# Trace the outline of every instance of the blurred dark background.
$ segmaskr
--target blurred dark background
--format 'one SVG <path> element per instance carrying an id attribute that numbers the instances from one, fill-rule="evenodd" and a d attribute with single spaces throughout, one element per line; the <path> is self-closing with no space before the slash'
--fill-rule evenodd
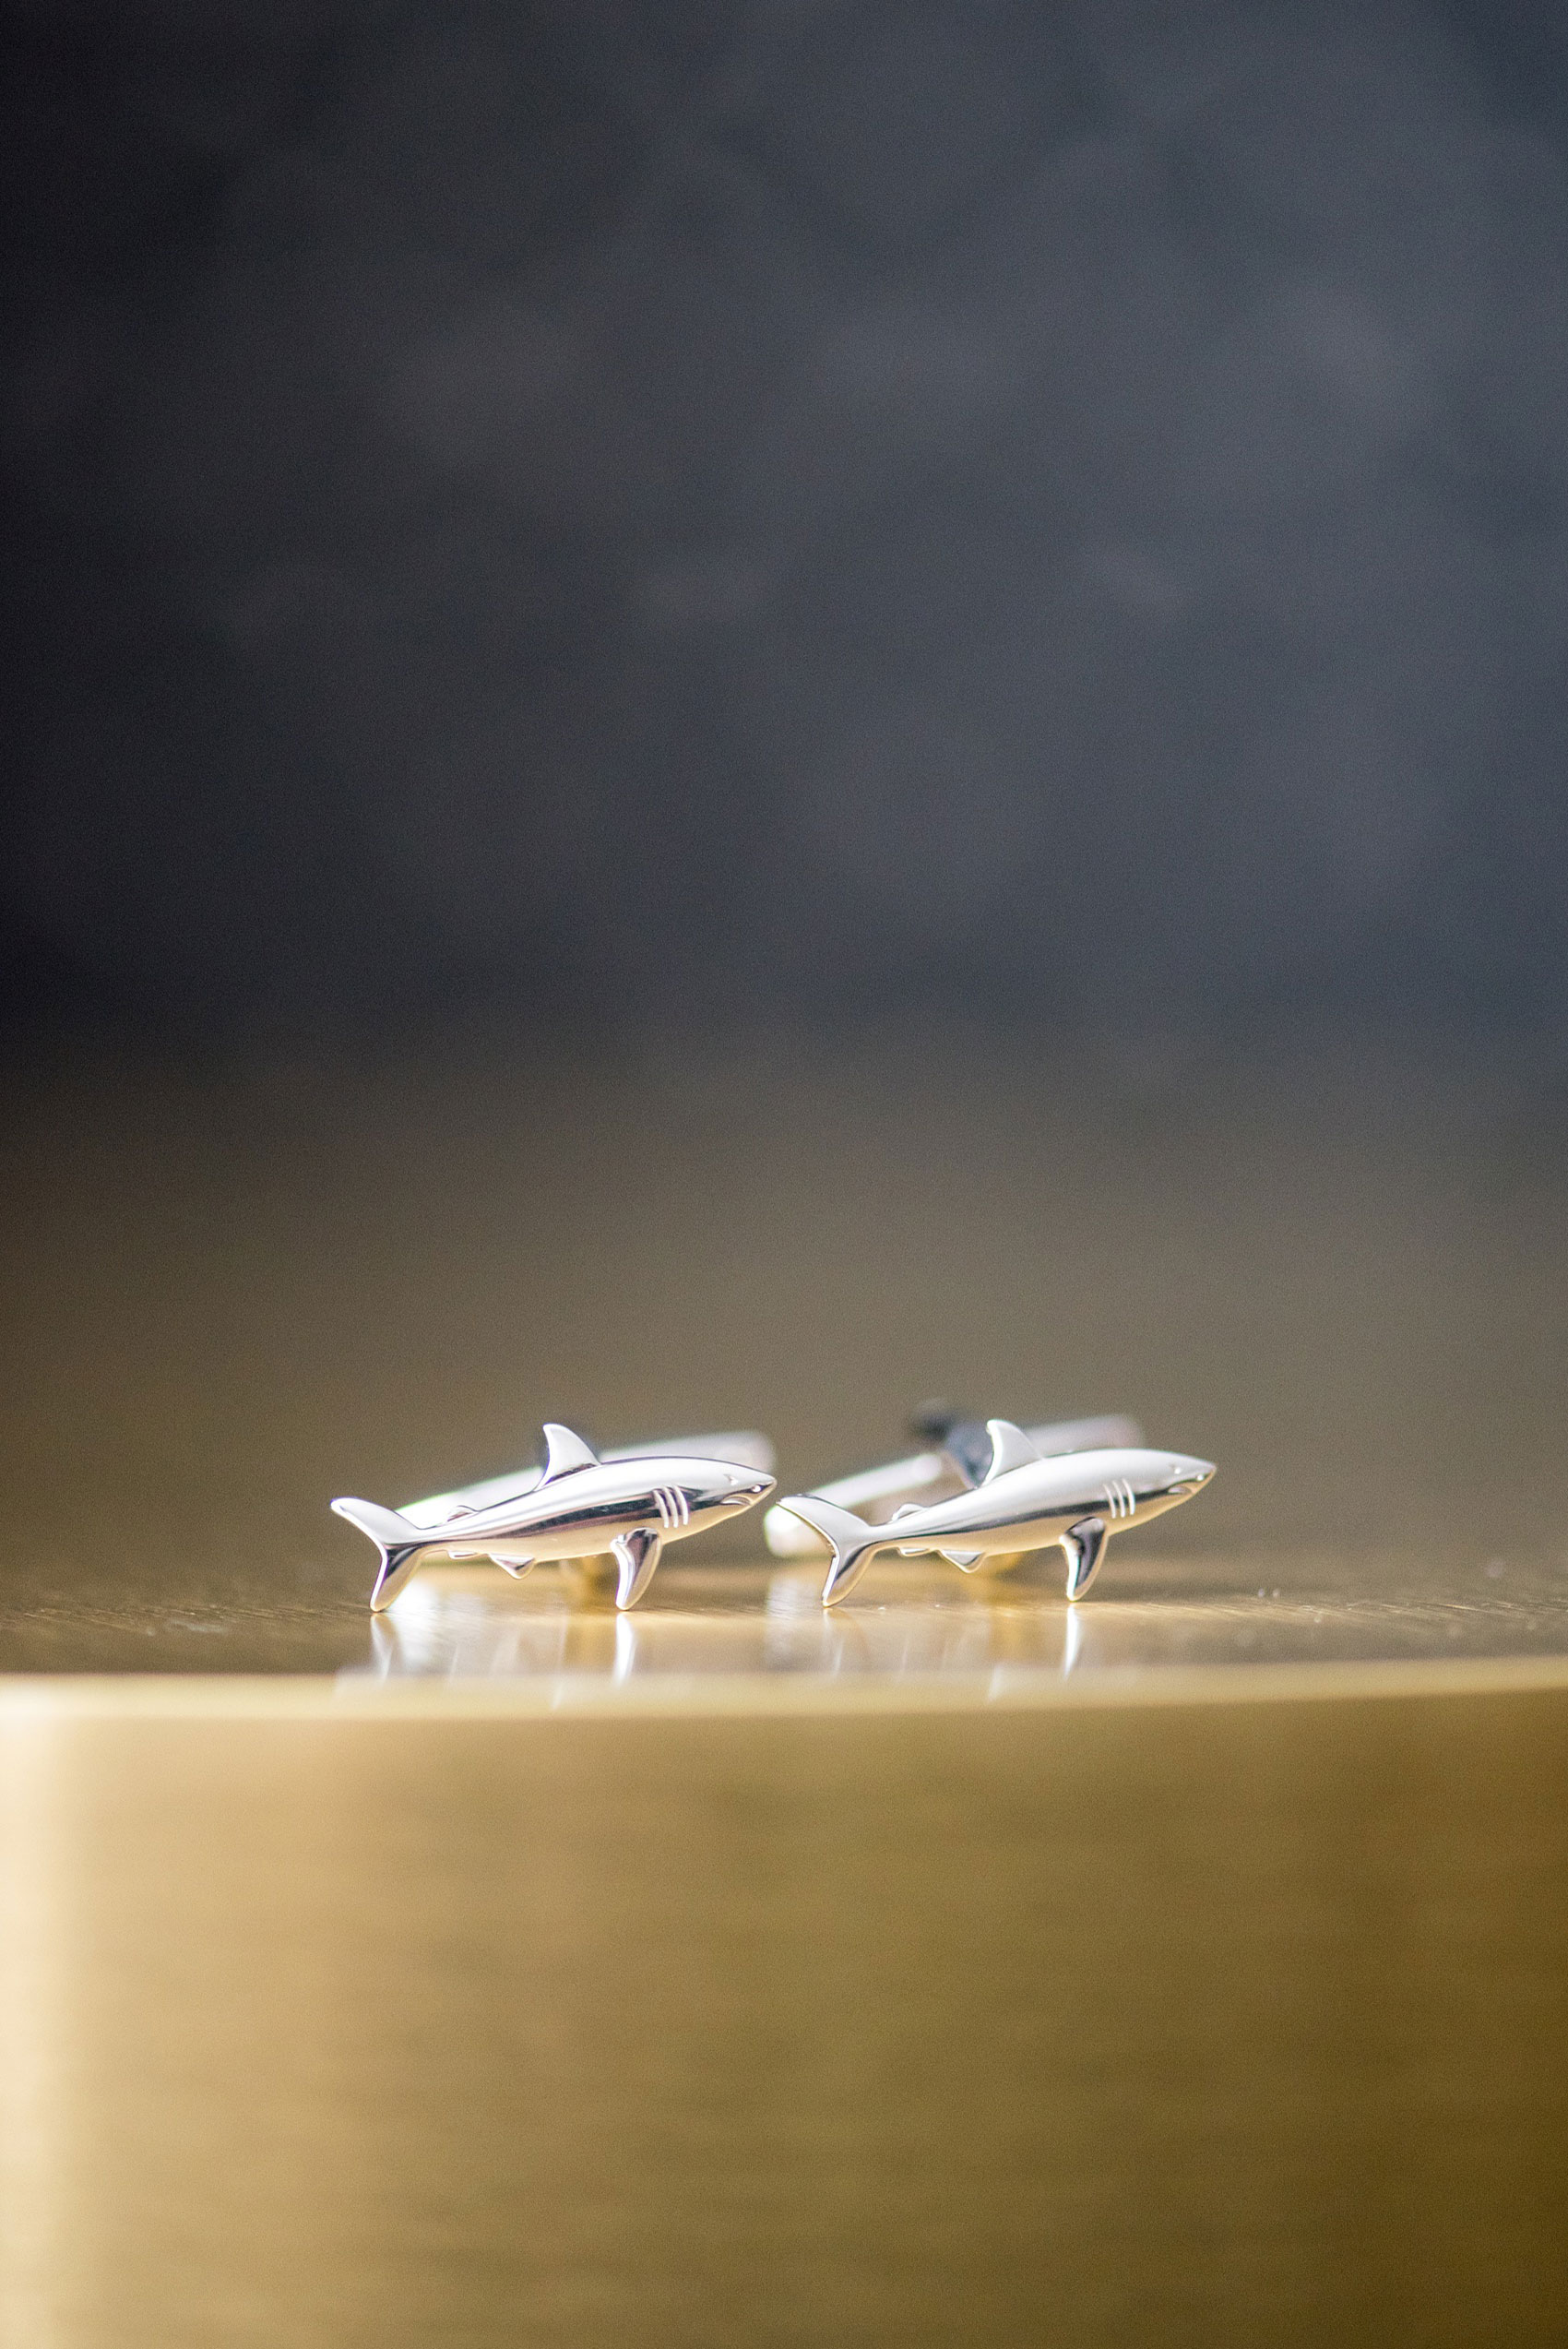
<path id="1" fill-rule="evenodd" d="M 5 16 L 4 969 L 12 1032 L 107 1028 L 175 1039 L 351 1038 L 480 1014 L 527 1034 L 841 1024 L 872 1013 L 1122 1032 L 1384 1027 L 1558 1037 L 1568 1008 L 1568 19 L 1554 0 L 1213 6 L 1103 0 L 394 6 L 327 0 L 19 0 Z"/>
<path id="2" fill-rule="evenodd" d="M 752 1424 L 772 1430 L 792 1485 L 889 1454 L 924 1396 L 1027 1419 L 1124 1408 L 1223 1473 L 1137 1556 L 1211 1550 L 1245 1595 L 1309 1554 L 1562 1566 L 1568 1477 L 1568 15 L 1545 0 L 1168 7 L 1154 0 L 382 6 L 327 0 L 96 1 L 6 11 L 0 924 L 1 1660 L 105 1655 L 323 1605 L 362 1645 L 366 1557 L 325 1496 L 408 1496 L 532 1457 L 544 1416 L 606 1437 Z"/>

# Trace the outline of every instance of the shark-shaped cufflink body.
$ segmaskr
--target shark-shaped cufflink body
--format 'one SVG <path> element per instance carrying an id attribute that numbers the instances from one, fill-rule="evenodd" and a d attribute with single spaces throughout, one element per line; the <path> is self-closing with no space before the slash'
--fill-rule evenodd
<path id="1" fill-rule="evenodd" d="M 408 1514 L 352 1496 L 333 1499 L 331 1508 L 367 1534 L 380 1551 L 380 1565 L 370 1603 L 374 1613 L 387 1607 L 421 1563 L 438 1556 L 458 1560 L 486 1557 L 518 1578 L 541 1559 L 563 1560 L 612 1554 L 619 1568 L 616 1604 L 623 1611 L 635 1605 L 647 1589 L 665 1544 L 732 1519 L 768 1496 L 776 1480 L 750 1462 L 705 1458 L 675 1449 L 602 1459 L 571 1428 L 546 1423 L 546 1465 L 520 1489 L 476 1505 L 457 1495 L 440 1496 L 454 1504 L 444 1518 L 428 1521 L 429 1504 L 416 1504 Z"/>
<path id="2" fill-rule="evenodd" d="M 992 1454 L 984 1476 L 968 1490 L 928 1505 L 907 1504 L 884 1524 L 873 1525 L 825 1496 L 795 1496 L 777 1506 L 818 1532 L 833 1552 L 822 1602 L 832 1606 L 848 1594 L 876 1554 L 892 1549 L 908 1557 L 935 1551 L 968 1572 L 993 1560 L 1059 1544 L 1067 1560 L 1066 1594 L 1071 1602 L 1084 1597 L 1098 1572 L 1109 1535 L 1158 1516 L 1200 1491 L 1216 1472 L 1211 1462 L 1172 1452 L 1125 1446 L 1043 1457 L 1024 1431 L 1006 1420 L 986 1422 Z"/>
<path id="3" fill-rule="evenodd" d="M 909 1421 L 909 1433 L 924 1441 L 924 1450 L 819 1485 L 813 1494 L 864 1517 L 869 1523 L 885 1523 L 901 1507 L 946 1499 L 984 1481 L 994 1455 L 987 1423 L 934 1401 L 922 1406 Z M 1023 1432 L 1039 1455 L 1143 1448 L 1145 1437 L 1137 1420 L 1123 1413 L 1028 1425 Z M 766 1512 L 763 1530 L 769 1552 L 781 1558 L 814 1557 L 826 1554 L 824 1539 L 780 1501 Z"/>

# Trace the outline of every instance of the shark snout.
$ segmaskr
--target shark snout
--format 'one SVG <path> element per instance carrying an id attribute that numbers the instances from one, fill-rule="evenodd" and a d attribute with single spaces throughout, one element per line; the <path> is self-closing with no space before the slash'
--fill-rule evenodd
<path id="1" fill-rule="evenodd" d="M 776 1478 L 759 1473 L 743 1473 L 732 1479 L 730 1490 L 722 1496 L 726 1504 L 738 1509 L 751 1507 L 763 1499 L 775 1489 Z"/>
<path id="2" fill-rule="evenodd" d="M 1188 1496 L 1201 1490 L 1216 1473 L 1214 1463 L 1185 1456 L 1176 1456 L 1172 1461 L 1171 1491 Z"/>

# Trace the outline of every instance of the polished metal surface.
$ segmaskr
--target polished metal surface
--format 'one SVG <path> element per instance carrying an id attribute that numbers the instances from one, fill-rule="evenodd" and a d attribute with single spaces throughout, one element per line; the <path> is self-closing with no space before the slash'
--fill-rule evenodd
<path id="1" fill-rule="evenodd" d="M 686 1453 L 643 1453 L 602 1462 L 585 1440 L 560 1423 L 545 1423 L 546 1463 L 532 1488 L 477 1506 L 459 1502 L 442 1521 L 428 1525 L 359 1497 L 340 1496 L 330 1507 L 375 1543 L 381 1560 L 370 1601 L 373 1613 L 387 1608 L 422 1562 L 443 1556 L 460 1560 L 484 1556 L 517 1578 L 540 1561 L 614 1556 L 618 1571 L 616 1606 L 629 1610 L 646 1593 L 665 1544 L 720 1524 L 753 1507 L 773 1489 L 774 1479 L 747 1463 L 705 1459 Z"/>
<path id="2" fill-rule="evenodd" d="M 1354 1676 L 1253 1701 L 1212 1686 L 1161 1704 L 1134 1692 L 943 1709 L 824 1707 L 786 1676 L 779 1712 L 719 1686 L 709 1702 L 517 1710 L 514 1689 L 113 1679 L 0 1687 L 0 2338 L 20 2349 L 898 2349 L 1343 2344 L 1343 2349 L 1555 2349 L 1568 2334 L 1568 1688 L 1458 1678 L 1402 1693 Z"/>
<path id="3" fill-rule="evenodd" d="M 981 1484 L 956 1497 L 926 1506 L 906 1505 L 884 1525 L 873 1526 L 820 1496 L 794 1496 L 780 1505 L 814 1528 L 831 1546 L 832 1563 L 821 1595 L 826 1607 L 847 1597 L 875 1556 L 892 1547 L 908 1556 L 934 1550 L 967 1572 L 1059 1543 L 1067 1559 L 1066 1594 L 1071 1601 L 1085 1595 L 1099 1570 L 1109 1532 L 1150 1520 L 1200 1491 L 1214 1474 L 1213 1464 L 1187 1455 L 1132 1449 L 1041 1457 L 1022 1430 L 1004 1419 L 988 1421 L 992 1461 Z"/>
<path id="4" fill-rule="evenodd" d="M 1445 1675 L 1490 1668 L 1557 1672 L 1568 1686 L 1568 1569 L 1484 1567 L 1423 1557 L 1381 1560 L 1376 1575 L 1337 1557 L 1161 1556 L 1147 1546 L 1119 1558 L 1090 1609 L 1067 1603 L 1041 1552 L 1007 1576 L 957 1576 L 938 1560 L 887 1558 L 849 1608 L 822 1609 L 819 1571 L 811 1565 L 668 1565 L 635 1617 L 616 1614 L 609 1594 L 564 1569 L 514 1583 L 469 1567 L 432 1566 L 365 1627 L 358 1652 L 338 1665 L 339 1687 L 403 1679 L 505 1683 L 543 1704 L 704 1701 L 721 1684 L 737 1701 L 771 1707 L 785 1690 L 818 1704 L 1046 1701 L 1069 1683 L 1076 1693 L 1131 1693 L 1150 1700 L 1198 1675 L 1241 1697 L 1328 1673 L 1345 1688 L 1379 1671 L 1445 1686 Z"/>
<path id="5" fill-rule="evenodd" d="M 606 1463 L 665 1458 L 719 1460 L 771 1475 L 777 1464 L 774 1445 L 765 1434 L 755 1430 L 731 1430 L 715 1433 L 666 1437 L 633 1445 L 606 1446 L 599 1449 L 599 1458 Z M 540 1461 L 398 1506 L 398 1513 L 416 1526 L 427 1529 L 438 1526 L 460 1512 L 479 1510 L 534 1492 L 545 1473 L 545 1464 Z"/>
<path id="6" fill-rule="evenodd" d="M 948 1497 L 982 1481 L 993 1455 L 986 1423 L 943 1415 L 940 1447 L 814 1485 L 814 1493 L 875 1523 L 885 1522 L 899 1506 Z M 1126 1414 L 1115 1413 L 1027 1425 L 1024 1432 L 1041 1457 L 1075 1451 L 1141 1446 L 1145 1438 L 1139 1423 Z M 781 1558 L 826 1556 L 828 1546 L 815 1530 L 778 1503 L 765 1513 L 764 1529 L 768 1550 Z"/>
<path id="7" fill-rule="evenodd" d="M 961 1575 L 939 1559 L 885 1557 L 848 1607 L 821 1608 L 821 1568 L 809 1561 L 758 1564 L 721 1556 L 699 1563 L 692 1544 L 671 1552 L 634 1616 L 617 1613 L 612 1584 L 565 1562 L 516 1580 L 479 1563 L 426 1566 L 384 1613 L 368 1614 L 361 1587 L 310 1613 L 237 1599 L 194 1613 L 188 1597 L 142 1599 L 135 1614 L 64 1609 L 30 1632 L 29 1653 L 48 1663 L 17 1683 L 42 1690 L 57 1676 L 89 1673 L 170 1679 L 298 1675 L 525 1682 L 551 1705 L 581 1689 L 669 1695 L 718 1679 L 738 1682 L 769 1703 L 764 1682 L 820 1687 L 824 1700 L 871 1679 L 895 1705 L 933 1676 L 965 1703 L 984 1703 L 992 1687 L 1133 1687 L 1151 1694 L 1196 1669 L 1220 1675 L 1241 1694 L 1265 1674 L 1323 1668 L 1446 1673 L 1454 1665 L 1568 1663 L 1568 1565 L 1550 1557 L 1508 1561 L 1457 1548 L 1392 1553 L 1170 1548 L 1157 1526 L 1146 1542 L 1114 1547 L 1089 1608 L 1066 1604 L 1053 1553 L 1037 1552 L 1009 1573 Z M 17 1612 L 6 1617 L 0 1591 L 0 1655 L 20 1651 Z"/>

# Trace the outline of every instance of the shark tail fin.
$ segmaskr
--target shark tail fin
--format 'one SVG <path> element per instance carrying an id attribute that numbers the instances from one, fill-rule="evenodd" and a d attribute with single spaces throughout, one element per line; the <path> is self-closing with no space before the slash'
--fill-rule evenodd
<path id="1" fill-rule="evenodd" d="M 331 1508 L 363 1532 L 377 1545 L 381 1562 L 370 1603 L 373 1613 L 379 1613 L 390 1604 L 411 1574 L 421 1550 L 429 1545 L 430 1534 L 393 1510 L 359 1497 L 334 1498 Z"/>
<path id="2" fill-rule="evenodd" d="M 814 1528 L 831 1545 L 832 1559 L 823 1592 L 823 1604 L 830 1606 L 847 1595 L 878 1549 L 895 1545 L 887 1527 L 868 1525 L 863 1520 L 816 1495 L 793 1496 L 778 1506 Z"/>

